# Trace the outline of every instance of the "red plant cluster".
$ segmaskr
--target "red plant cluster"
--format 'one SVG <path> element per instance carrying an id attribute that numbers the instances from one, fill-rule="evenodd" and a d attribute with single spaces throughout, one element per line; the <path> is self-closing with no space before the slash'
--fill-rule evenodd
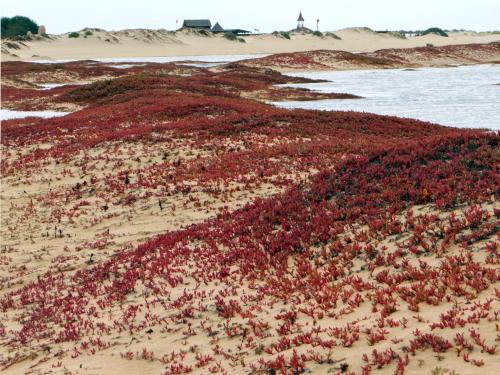
<path id="1" fill-rule="evenodd" d="M 40 222 L 42 238 L 62 242 L 83 218 L 89 230 L 123 213 L 131 221 L 153 201 L 155 210 L 172 216 L 184 206 L 192 205 L 199 212 L 210 211 L 213 199 L 221 199 L 220 214 L 142 241 L 139 246 L 126 245 L 109 254 L 105 251 L 121 238 L 107 229 L 100 229 L 95 237 L 64 248 L 64 254 L 53 259 L 48 272 L 31 278 L 26 266 L 10 267 L 13 277 L 1 279 L 0 314 L 0 345 L 15 352 L 40 345 L 55 346 L 75 359 L 125 344 L 118 339 L 124 334 L 145 341 L 145 336 L 167 341 L 165 352 L 144 346 L 122 350 L 121 358 L 155 363 L 167 374 L 201 371 L 213 373 L 242 369 L 280 373 L 298 373 L 326 366 L 340 373 L 368 373 L 379 368 L 389 368 L 402 375 L 422 350 L 433 350 L 439 357 L 452 351 L 453 345 L 465 363 L 488 366 L 497 345 L 482 327 L 496 328 L 499 273 L 497 248 L 499 175 L 498 164 L 498 134 L 450 129 L 416 121 L 374 115 L 283 110 L 236 96 L 238 90 L 254 90 L 257 70 L 241 70 L 187 77 L 144 76 L 88 85 L 67 94 L 70 100 L 86 102 L 90 107 L 60 119 L 7 121 L 2 133 L 3 173 L 15 189 L 24 189 L 49 170 L 58 170 L 53 180 L 43 181 L 48 188 L 23 205 L 13 199 L 10 209 L 19 221 L 8 224 L 13 237 L 18 227 Z M 225 206 L 233 196 L 271 185 L 275 194 L 261 197 L 237 210 Z M 347 363 L 339 353 L 357 349 L 360 360 Z M 421 316 L 426 309 L 440 311 L 436 319 Z M 72 184 L 61 189 L 56 185 L 65 177 Z M 0 265 L 7 267 L 15 261 L 5 255 Z M 19 359 L 7 358 L 1 365 L 6 368 Z M 15 279 L 19 274 L 27 278 L 22 284 Z M 272 83 L 281 78 L 269 72 Z M 52 366 L 61 367 L 58 356 Z"/>
<path id="2" fill-rule="evenodd" d="M 66 103 L 90 104 L 128 101 L 135 98 L 177 95 L 181 92 L 196 95 L 233 97 L 238 98 L 243 94 L 263 100 L 272 100 L 276 101 L 288 99 L 308 100 L 319 99 L 350 99 L 359 97 L 350 94 L 320 93 L 302 89 L 272 89 L 273 85 L 289 83 L 304 83 L 316 81 L 304 78 L 285 76 L 275 71 L 270 71 L 233 64 L 221 71 L 212 72 L 205 69 L 184 67 L 173 64 L 150 64 L 122 69 L 113 68 L 102 63 L 87 64 L 80 62 L 61 64 L 36 64 L 22 63 L 20 67 L 14 67 L 7 63 L 6 70 L 7 82 L 2 85 L 2 97 L 5 105 L 21 110 L 39 110 Z M 40 90 L 35 84 L 43 77 L 69 84 L 47 90 Z M 78 87 L 70 83 L 81 80 L 96 80 L 110 75 L 113 79 L 101 80 Z M 26 74 L 31 81 L 22 80 Z"/>
<path id="3" fill-rule="evenodd" d="M 272 68 L 291 69 L 313 69 L 324 70 L 329 68 L 333 64 L 340 62 L 346 64 L 352 64 L 358 67 L 372 68 L 383 67 L 390 67 L 400 62 L 399 60 L 394 60 L 391 56 L 379 57 L 375 57 L 365 53 L 353 53 L 345 51 L 329 50 L 317 50 L 313 51 L 275 54 L 256 59 L 245 60 L 240 63 L 250 66 L 255 66 Z"/>
<path id="4" fill-rule="evenodd" d="M 427 66 L 432 62 L 439 64 L 441 60 L 445 60 L 447 65 L 453 60 L 459 63 L 495 62 L 500 55 L 500 48 L 498 42 L 494 43 L 483 44 L 452 45 L 437 47 L 425 47 L 378 50 L 374 52 L 357 53 L 335 50 L 319 50 L 300 52 L 275 54 L 259 58 L 244 60 L 238 63 L 246 66 L 257 67 L 264 67 L 274 69 L 283 69 L 304 70 L 311 69 L 322 70 L 331 69 L 335 66 L 370 69 Z"/>
<path id="5" fill-rule="evenodd" d="M 77 203 L 86 196 L 85 191 L 99 191 L 100 207 L 109 207 L 109 201 L 132 207 L 152 199 L 165 200 L 169 196 L 181 194 L 199 209 L 203 208 L 204 202 L 199 200 L 197 193 L 202 193 L 225 200 L 237 189 L 251 190 L 271 185 L 281 188 L 297 180 L 297 176 L 308 176 L 312 171 L 327 168 L 345 155 L 363 154 L 378 147 L 386 147 L 397 142 L 438 134 L 452 134 L 458 131 L 420 122 L 388 117 L 350 113 L 315 113 L 307 111 L 288 111 L 237 97 L 239 90 L 254 90 L 270 84 L 283 82 L 285 78 L 277 73 L 250 69 L 241 69 L 186 77 L 149 75 L 137 77 L 126 77 L 83 86 L 67 94 L 73 100 L 91 100 L 91 107 L 57 119 L 12 120 L 3 122 L 2 141 L 11 157 L 2 159 L 2 170 L 6 177 L 22 171 L 26 184 L 51 163 L 68 163 L 84 151 L 84 159 L 75 163 L 80 175 L 90 175 L 77 191 L 73 187 L 50 197 L 51 204 L 73 202 L 72 210 L 57 208 L 52 216 L 50 225 L 57 225 L 66 218 L 73 223 L 83 210 Z M 117 141 L 130 145 L 129 154 L 136 154 L 134 165 L 127 168 L 124 156 L 114 158 L 119 148 Z M 150 145 L 151 151 L 139 156 L 133 146 L 139 144 Z M 16 157 L 10 149 L 30 146 L 30 152 Z M 112 149 L 96 156 L 90 151 L 99 147 Z M 179 156 L 178 149 L 184 149 L 192 155 Z M 160 154 L 160 160 L 151 161 L 152 152 Z M 105 171 L 112 164 L 112 172 Z M 103 215 L 110 215 L 109 211 L 103 211 Z M 125 183 L 127 174 L 129 183 Z"/>
<path id="6" fill-rule="evenodd" d="M 49 82 L 62 83 L 56 79 L 70 77 L 73 79 L 84 80 L 106 77 L 117 77 L 146 72 L 169 73 L 187 73 L 200 71 L 201 69 L 179 65 L 172 63 L 143 63 L 123 69 L 114 67 L 112 63 L 106 63 L 84 60 L 61 63 L 50 63 L 48 64 L 19 61 L 13 62 L 2 62 L 2 77 L 9 79 L 14 79 L 19 83 L 25 82 L 38 83 L 45 83 Z"/>
<path id="7" fill-rule="evenodd" d="M 261 284 L 250 300 L 261 303 L 271 297 L 306 305 L 299 310 L 315 322 L 325 316 L 341 316 L 354 311 L 370 293 L 375 309 L 393 304 L 382 316 L 382 320 L 395 309 L 394 296 L 408 303 L 410 310 L 423 303 L 435 305 L 452 296 L 459 297 L 471 292 L 480 293 L 499 280 L 498 270 L 479 264 L 470 256 L 449 254 L 439 266 L 431 266 L 423 261 L 417 266 L 409 264 L 403 254 L 404 249 L 423 245 L 410 238 L 393 255 L 377 248 L 369 250 L 359 244 L 365 240 L 346 235 L 346 228 L 392 217 L 413 206 L 431 202 L 440 207 L 454 208 L 466 202 L 487 202 L 500 191 L 495 152 L 499 143 L 496 135 L 458 136 L 347 159 L 332 170 L 320 172 L 309 187 L 299 186 L 274 197 L 257 201 L 233 213 L 227 213 L 214 220 L 152 239 L 132 251 L 121 252 L 114 258 L 85 270 L 76 272 L 70 279 L 54 274 L 47 274 L 37 281 L 4 296 L 0 301 L 3 312 L 31 305 L 30 315 L 22 324 L 22 329 L 8 333 L 25 345 L 44 336 L 55 342 L 79 340 L 88 335 L 103 335 L 124 329 L 133 332 L 164 321 L 150 318 L 142 322 L 130 318 L 130 308 L 112 324 L 95 324 L 95 319 L 121 303 L 136 290 L 148 290 L 147 304 L 157 304 L 159 296 L 166 296 L 187 278 L 209 285 L 214 282 L 227 284 L 226 288 L 213 296 L 218 316 L 225 320 L 247 315 L 233 282 Z M 345 271 L 345 264 L 353 262 L 362 259 L 367 269 L 373 269 L 390 265 L 402 272 L 377 274 L 377 281 L 388 285 L 381 289 Z M 300 347 L 308 342 L 327 349 L 339 344 L 317 338 L 323 329 L 319 327 L 314 335 L 291 339 L 285 337 L 264 351 L 270 354 Z M 410 353 L 428 347 L 440 353 L 451 349 L 451 343 L 434 334 L 417 332 L 409 348 Z M 280 355 L 270 361 L 261 362 L 261 366 L 277 370 L 302 369 L 310 358 L 295 352 L 288 360 Z M 193 289 L 189 298 L 182 297 L 165 306 L 166 311 L 193 310 Z M 277 330 L 284 336 L 294 330 L 296 312 L 292 311 L 282 316 L 286 323 Z M 388 333 L 383 327 L 371 329 L 366 338 L 372 345 L 385 339 Z M 394 359 L 394 354 L 387 355 L 374 351 L 372 362 L 384 367 Z M 478 229 L 485 220 L 474 219 L 464 222 L 458 231 Z M 386 226 L 370 225 L 370 238 L 387 235 Z M 234 329 L 227 326 L 228 337 L 247 337 L 251 329 Z M 410 218 L 406 223 L 411 234 L 419 233 L 418 225 Z M 208 307 L 202 298 L 196 310 L 201 312 Z M 193 312 L 170 319 L 193 319 Z M 443 247 L 424 247 L 424 251 L 435 252 Z M 441 245 L 452 234 L 442 233 Z M 291 255 L 295 265 L 291 270 L 287 264 Z M 475 340 L 490 350 L 475 334 Z M 342 339 L 346 347 L 353 343 Z M 343 332 L 333 334 L 341 339 Z"/>

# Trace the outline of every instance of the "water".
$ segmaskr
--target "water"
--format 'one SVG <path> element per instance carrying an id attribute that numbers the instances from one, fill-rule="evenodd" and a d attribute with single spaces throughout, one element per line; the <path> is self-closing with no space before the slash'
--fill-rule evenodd
<path id="1" fill-rule="evenodd" d="M 59 87 L 70 85 L 84 85 L 89 83 L 91 82 L 69 82 L 65 83 L 53 83 L 37 84 L 38 87 L 39 85 L 39 90 L 48 90 Z"/>
<path id="2" fill-rule="evenodd" d="M 145 66 L 146 64 L 137 63 L 135 64 L 125 64 L 109 65 L 111 67 L 119 69 L 126 69 L 130 68 L 135 67 Z"/>
<path id="3" fill-rule="evenodd" d="M 478 65 L 447 68 L 420 68 L 414 71 L 401 69 L 384 70 L 314 72 L 294 73 L 290 75 L 331 81 L 326 83 L 284 85 L 291 87 L 302 87 L 322 92 L 343 92 L 362 96 L 364 99 L 346 100 L 326 100 L 299 102 L 292 101 L 272 103 L 277 106 L 288 108 L 299 108 L 325 110 L 350 110 L 419 119 L 453 127 L 500 129 L 500 77 L 500 65 Z"/>
<path id="4" fill-rule="evenodd" d="M 178 62 L 177 65 L 181 65 L 186 66 L 204 68 L 209 68 L 218 66 L 223 64 L 226 62 Z"/>
<path id="5" fill-rule="evenodd" d="M 196 65 L 203 64 L 199 66 L 213 66 L 245 59 L 252 59 L 267 56 L 267 54 L 253 54 L 251 55 L 195 55 L 173 56 L 140 57 L 107 58 L 94 58 L 90 60 L 106 63 L 132 63 L 132 66 L 142 63 L 164 63 L 177 62 L 181 63 L 184 62 L 183 65 Z M 62 63 L 75 61 L 79 61 L 75 59 L 73 60 L 44 60 L 32 61 L 36 63 Z"/>
<path id="6" fill-rule="evenodd" d="M 60 87 L 61 87 L 67 84 L 63 83 L 61 84 L 57 83 L 49 83 L 45 84 L 38 84 L 38 85 L 40 88 L 40 90 L 49 90 L 53 88 Z"/>
<path id="7" fill-rule="evenodd" d="M 252 59 L 266 56 L 266 54 L 255 54 L 251 55 L 195 55 L 173 56 L 142 57 L 109 58 L 101 58 L 93 59 L 91 60 L 108 63 L 110 62 L 119 63 L 158 63 L 181 62 L 213 63 L 224 63 L 233 62 L 245 59 Z"/>
<path id="8" fill-rule="evenodd" d="M 1 120 L 17 119 L 31 117 L 38 117 L 47 118 L 64 116 L 72 112 L 41 111 L 19 111 L 4 109 L 0 109 L 0 116 Z"/>

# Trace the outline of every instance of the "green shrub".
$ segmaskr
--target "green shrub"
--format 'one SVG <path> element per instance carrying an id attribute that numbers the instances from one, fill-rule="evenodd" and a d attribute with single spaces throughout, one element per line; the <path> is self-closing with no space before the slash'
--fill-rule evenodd
<path id="1" fill-rule="evenodd" d="M 235 33 L 231 32 L 225 32 L 223 36 L 227 39 L 231 41 L 237 41 L 241 43 L 246 43 L 245 39 L 238 37 Z"/>
<path id="2" fill-rule="evenodd" d="M 210 36 L 210 32 L 204 29 L 198 29 L 200 30 L 196 30 L 196 33 L 199 35 L 206 36 Z"/>
<path id="3" fill-rule="evenodd" d="M 7 17 L 1 17 L 1 38 L 9 38 L 24 37 L 29 31 L 33 34 L 38 34 L 38 25 L 34 21 L 27 17 L 21 16 L 15 16 L 11 18 Z"/>
<path id="4" fill-rule="evenodd" d="M 433 27 L 426 30 L 422 33 L 422 35 L 435 34 L 437 34 L 444 37 L 448 37 L 448 34 L 444 31 L 442 29 L 435 27 Z"/>
<path id="5" fill-rule="evenodd" d="M 81 35 L 77 32 L 72 32 L 70 33 L 69 33 L 68 37 L 71 38 L 77 38 Z"/>
<path id="6" fill-rule="evenodd" d="M 339 36 L 332 32 L 327 32 L 324 34 L 326 37 L 330 37 L 334 39 L 341 40 L 343 40 Z"/>
<path id="7" fill-rule="evenodd" d="M 323 37 L 323 33 L 322 33 L 319 31 L 314 31 L 312 34 L 318 37 Z"/>
<path id="8" fill-rule="evenodd" d="M 280 32 L 279 34 L 284 38 L 290 40 L 291 38 L 289 32 Z"/>
<path id="9" fill-rule="evenodd" d="M 87 36 L 92 36 L 93 34 L 93 32 L 89 30 L 85 31 L 84 35 Z"/>
<path id="10" fill-rule="evenodd" d="M 8 41 L 4 43 L 5 47 L 10 48 L 8 49 L 12 49 L 19 50 L 21 48 L 18 43 L 12 42 L 8 42 Z"/>
<path id="11" fill-rule="evenodd" d="M 237 35 L 232 32 L 225 32 L 224 34 L 224 38 L 225 38 L 231 41 L 236 41 L 238 39 Z"/>

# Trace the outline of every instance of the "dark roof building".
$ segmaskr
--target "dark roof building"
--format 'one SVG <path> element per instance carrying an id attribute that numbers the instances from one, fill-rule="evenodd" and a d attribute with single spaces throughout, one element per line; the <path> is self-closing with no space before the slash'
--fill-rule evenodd
<path id="1" fill-rule="evenodd" d="M 218 22 L 212 27 L 211 31 L 214 33 L 232 33 L 238 35 L 244 35 L 251 34 L 251 32 L 246 30 L 240 29 L 227 29 L 223 28 Z"/>
<path id="2" fill-rule="evenodd" d="M 210 30 L 212 26 L 210 20 L 206 19 L 201 19 L 197 20 L 184 20 L 182 28 L 186 28 L 203 29 Z"/>
<path id="3" fill-rule="evenodd" d="M 211 31 L 214 33 L 220 33 L 225 31 L 219 23 L 218 22 L 212 27 Z"/>

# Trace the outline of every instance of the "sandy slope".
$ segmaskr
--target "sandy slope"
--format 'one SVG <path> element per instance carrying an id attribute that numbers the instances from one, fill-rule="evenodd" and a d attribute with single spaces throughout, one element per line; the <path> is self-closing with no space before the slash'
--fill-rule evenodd
<path id="1" fill-rule="evenodd" d="M 271 34 L 258 35 L 244 37 L 245 43 L 225 39 L 222 35 L 202 36 L 188 31 L 172 32 L 164 30 L 151 30 L 137 29 L 111 32 L 92 28 L 92 34 L 84 38 L 84 31 L 80 32 L 80 38 L 69 38 L 68 34 L 52 35 L 50 40 L 46 39 L 25 42 L 17 48 L 9 48 L 6 43 L 2 43 L 2 61 L 21 59 L 26 60 L 55 59 L 85 59 L 111 57 L 136 57 L 159 56 L 200 55 L 278 53 L 304 51 L 322 49 L 332 49 L 356 52 L 370 52 L 384 48 L 412 48 L 430 43 L 437 46 L 446 45 L 476 43 L 487 43 L 500 40 L 500 35 L 470 32 L 453 33 L 447 38 L 434 35 L 404 39 L 387 34 L 378 34 L 366 28 L 349 28 L 334 32 L 341 40 L 330 36 L 318 37 L 308 33 L 291 33 L 291 40 Z"/>

